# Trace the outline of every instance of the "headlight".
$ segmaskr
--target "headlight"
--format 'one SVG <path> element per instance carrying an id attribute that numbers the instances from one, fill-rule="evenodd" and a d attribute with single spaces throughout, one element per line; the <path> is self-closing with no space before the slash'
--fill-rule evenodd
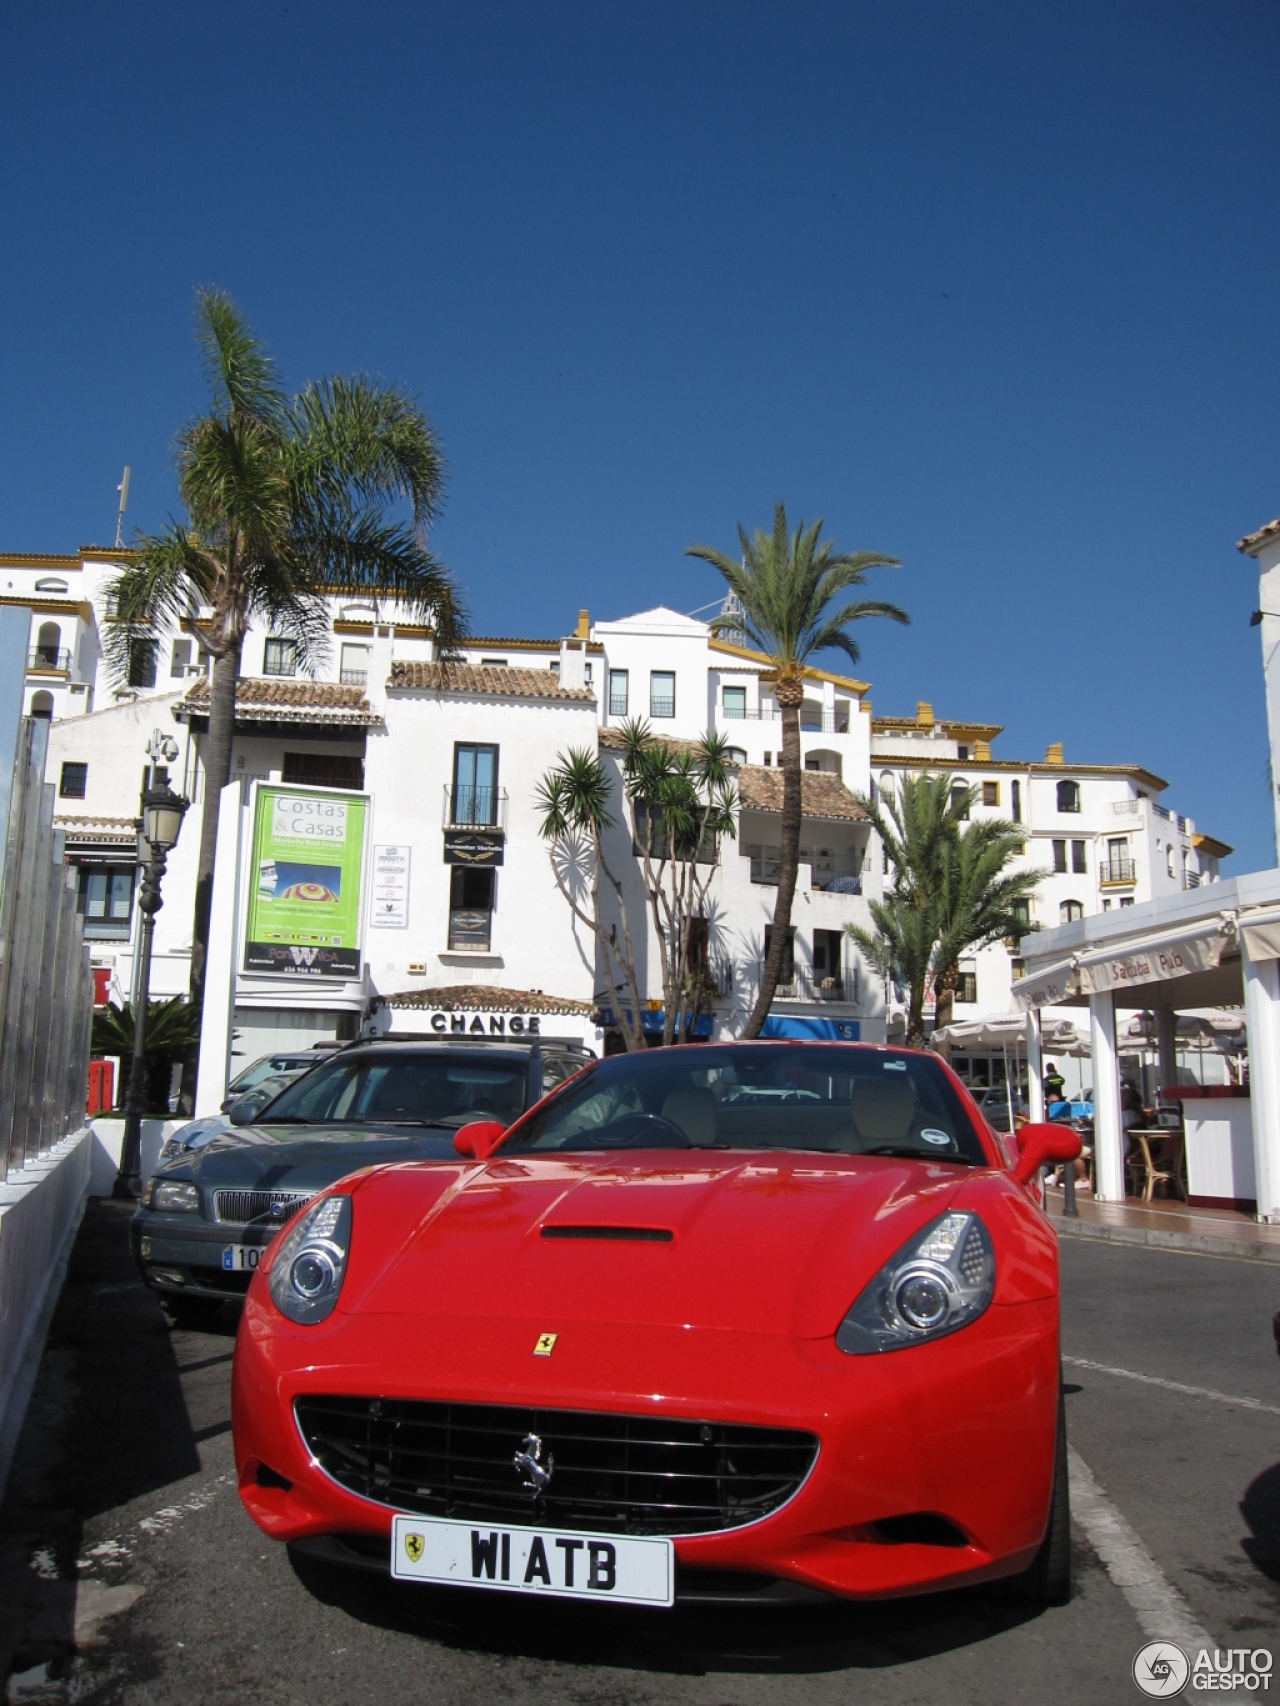
<path id="1" fill-rule="evenodd" d="M 200 1212 L 200 1199 L 197 1187 L 192 1183 L 159 1180 L 153 1179 L 148 1187 L 146 1206 L 158 1212 Z"/>
<path id="2" fill-rule="evenodd" d="M 994 1290 L 995 1264 L 991 1240 L 981 1220 L 970 1212 L 950 1212 L 932 1223 L 900 1249 L 856 1299 L 837 1331 L 836 1344 L 849 1354 L 865 1354 L 902 1348 L 951 1333 L 973 1321 L 990 1303 Z"/>
<path id="3" fill-rule="evenodd" d="M 351 1202 L 348 1195 L 334 1195 L 321 1200 L 299 1216 L 275 1249 L 268 1277 L 269 1292 L 278 1309 L 290 1319 L 301 1324 L 313 1324 L 326 1318 L 333 1310 L 343 1279 L 350 1240 Z"/>

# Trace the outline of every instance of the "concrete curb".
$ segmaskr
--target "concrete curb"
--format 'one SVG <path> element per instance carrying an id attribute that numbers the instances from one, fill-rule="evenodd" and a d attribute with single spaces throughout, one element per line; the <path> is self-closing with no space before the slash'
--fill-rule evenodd
<path id="1" fill-rule="evenodd" d="M 1280 1242 L 1270 1244 L 1201 1234 L 1164 1231 L 1155 1229 L 1104 1224 L 1055 1216 L 1050 1217 L 1055 1230 L 1061 1235 L 1127 1245 L 1228 1257 L 1234 1259 L 1280 1265 Z"/>

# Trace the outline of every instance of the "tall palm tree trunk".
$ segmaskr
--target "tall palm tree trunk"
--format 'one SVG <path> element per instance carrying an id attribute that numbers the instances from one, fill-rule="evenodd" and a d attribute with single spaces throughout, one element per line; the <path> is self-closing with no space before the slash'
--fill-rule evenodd
<path id="1" fill-rule="evenodd" d="M 801 819 L 801 782 L 800 707 L 803 697 L 803 685 L 800 679 L 782 678 L 775 684 L 775 697 L 781 710 L 783 789 L 778 885 L 769 950 L 764 962 L 758 995 L 742 1035 L 748 1039 L 757 1038 L 769 1013 L 789 945 L 791 916 L 798 871 Z"/>
<path id="2" fill-rule="evenodd" d="M 210 687 L 210 709 L 204 756 L 204 792 L 193 926 L 189 999 L 202 1026 L 211 915 L 212 891 L 222 790 L 230 780 L 235 720 L 235 696 L 242 652 L 238 642 L 214 659 Z M 179 1110 L 188 1117 L 194 1114 L 199 1050 L 199 1035 L 185 1052 Z"/>

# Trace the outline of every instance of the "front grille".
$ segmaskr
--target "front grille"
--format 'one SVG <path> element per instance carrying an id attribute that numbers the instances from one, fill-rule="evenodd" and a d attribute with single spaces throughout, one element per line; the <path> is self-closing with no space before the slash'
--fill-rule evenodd
<path id="1" fill-rule="evenodd" d="M 815 1460 L 819 1440 L 799 1430 L 599 1413 L 352 1397 L 309 1396 L 296 1399 L 295 1412 L 304 1438 L 319 1467 L 352 1493 L 398 1509 L 461 1520 L 543 1525 L 560 1530 L 651 1534 L 687 1534 L 735 1528 L 752 1522 L 779 1508 L 797 1491 Z M 539 1462 L 552 1467 L 550 1483 L 538 1497 L 524 1488 L 514 1458 L 532 1434 L 540 1443 Z"/>
<path id="2" fill-rule="evenodd" d="M 314 1193 L 258 1190 L 224 1190 L 216 1190 L 213 1196 L 215 1220 L 225 1223 L 246 1225 L 261 1221 L 273 1226 L 281 1225 L 313 1198 Z"/>

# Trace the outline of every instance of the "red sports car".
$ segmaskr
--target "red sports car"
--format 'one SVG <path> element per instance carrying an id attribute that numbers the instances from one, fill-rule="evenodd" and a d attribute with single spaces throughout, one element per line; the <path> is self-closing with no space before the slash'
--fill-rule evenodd
<path id="1" fill-rule="evenodd" d="M 1011 1577 L 1027 1597 L 1060 1603 L 1069 1593 L 1066 1445 L 1060 1393 L 1057 1240 L 1029 1188 L 1041 1165 L 1079 1148 L 1069 1127 L 1023 1127 L 1021 1157 L 986 1125 L 960 1082 L 937 1057 L 893 1047 L 812 1043 L 725 1043 L 611 1056 L 572 1078 L 507 1129 L 485 1122 L 458 1132 L 459 1160 L 382 1165 L 348 1177 L 300 1212 L 253 1278 L 236 1346 L 233 1417 L 240 1498 L 264 1532 L 311 1552 L 421 1582 L 652 1605 L 696 1598 L 745 1602 L 904 1595 Z"/>

